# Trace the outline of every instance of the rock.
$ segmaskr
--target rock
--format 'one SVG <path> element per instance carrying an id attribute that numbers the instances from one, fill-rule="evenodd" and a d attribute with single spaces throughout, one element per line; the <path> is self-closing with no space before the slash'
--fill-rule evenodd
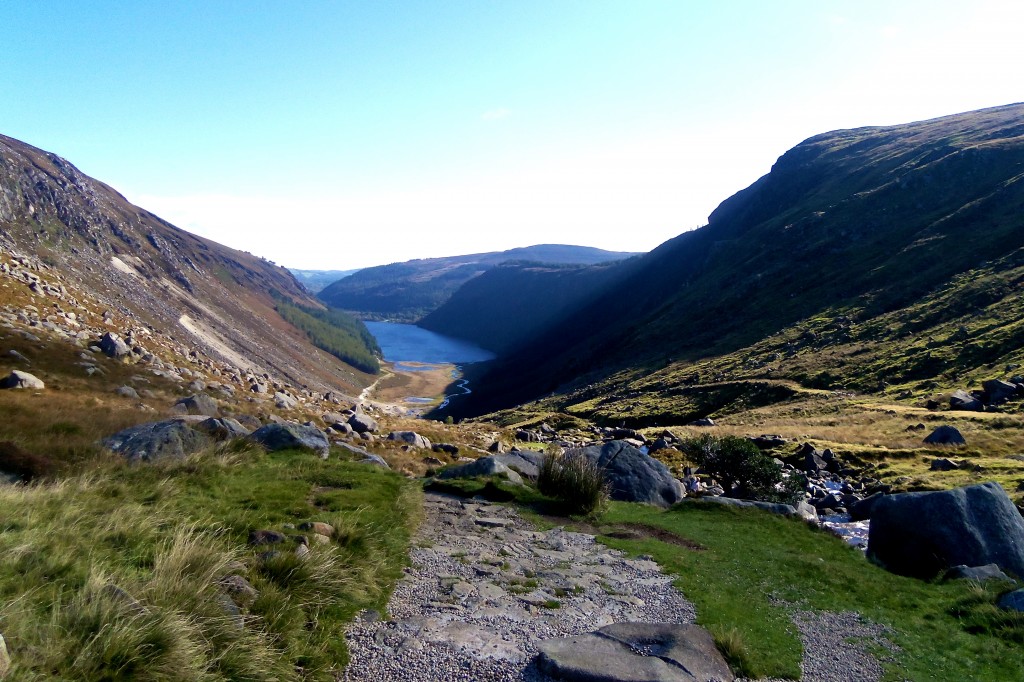
<path id="1" fill-rule="evenodd" d="M 284 542 L 286 538 L 284 534 L 278 531 L 262 529 L 256 530 L 250 532 L 248 540 L 250 545 L 258 546 L 272 544 L 278 544 Z"/>
<path id="2" fill-rule="evenodd" d="M 796 505 L 747 500 L 724 497 L 703 497 L 699 498 L 684 498 L 683 503 L 707 502 L 743 508 L 756 508 L 771 513 L 799 518 L 817 523 L 818 515 L 814 507 L 806 502 L 802 501 Z"/>
<path id="3" fill-rule="evenodd" d="M 439 452 L 444 453 L 453 457 L 457 456 L 459 452 L 459 448 L 455 445 L 446 443 L 434 443 L 431 448 L 433 452 Z"/>
<path id="4" fill-rule="evenodd" d="M 715 422 L 710 418 L 705 417 L 690 422 L 690 426 L 707 427 L 711 427 L 715 426 Z"/>
<path id="5" fill-rule="evenodd" d="M 45 383 L 32 374 L 18 370 L 14 370 L 7 377 L 0 381 L 0 388 L 7 389 L 45 389 Z"/>
<path id="6" fill-rule="evenodd" d="M 959 469 L 961 467 L 951 460 L 943 458 L 937 458 L 931 461 L 930 468 L 931 471 L 950 471 Z"/>
<path id="7" fill-rule="evenodd" d="M 238 575 L 231 575 L 221 578 L 218 582 L 225 592 L 233 598 L 244 603 L 255 600 L 259 595 L 258 591 L 243 577 Z"/>
<path id="8" fill-rule="evenodd" d="M 348 420 L 348 423 L 356 433 L 374 433 L 379 431 L 379 425 L 372 417 L 360 412 L 352 415 Z"/>
<path id="9" fill-rule="evenodd" d="M 195 415 L 202 415 L 216 417 L 220 414 L 218 406 L 214 399 L 204 393 L 200 393 L 178 400 L 174 405 L 183 409 L 186 414 Z"/>
<path id="10" fill-rule="evenodd" d="M 508 453 L 498 454 L 492 456 L 493 459 L 505 465 L 516 472 L 531 479 L 536 479 L 539 473 L 539 468 L 543 461 L 545 455 L 534 451 L 526 450 L 514 450 Z"/>
<path id="11" fill-rule="evenodd" d="M 298 404 L 298 400 L 290 395 L 283 392 L 279 391 L 274 394 L 273 398 L 275 401 L 275 406 L 279 409 L 294 409 Z"/>
<path id="12" fill-rule="evenodd" d="M 153 461 L 164 458 L 182 459 L 186 456 L 211 445 L 212 441 L 207 435 L 196 430 L 184 419 L 172 419 L 142 424 L 121 431 L 103 440 L 103 446 L 123 456 L 130 461 Z"/>
<path id="13" fill-rule="evenodd" d="M 115 389 L 114 393 L 120 396 L 125 398 L 138 400 L 140 397 L 139 393 L 132 387 L 127 385 L 123 385 Z"/>
<path id="14" fill-rule="evenodd" d="M 760 449 L 770 449 L 782 446 L 787 443 L 786 439 L 779 435 L 763 434 L 750 440 Z"/>
<path id="15" fill-rule="evenodd" d="M 949 399 L 950 408 L 954 410 L 971 411 L 979 411 L 983 410 L 983 403 L 977 398 L 963 390 L 956 390 Z"/>
<path id="16" fill-rule="evenodd" d="M 722 655 L 718 651 L 709 632 L 695 625 L 630 623 L 618 623 L 603 627 L 596 632 L 571 637 L 539 641 L 537 663 L 541 671 L 556 678 L 572 682 L 692 682 L 731 681 L 735 679 Z"/>
<path id="17" fill-rule="evenodd" d="M 1024 589 L 1019 589 L 1003 595 L 998 600 L 997 605 L 1004 610 L 1011 610 L 1020 612 L 1024 612 Z"/>
<path id="18" fill-rule="evenodd" d="M 957 428 L 947 425 L 943 425 L 938 427 L 924 439 L 923 443 L 934 445 L 966 445 L 966 441 Z"/>
<path id="19" fill-rule="evenodd" d="M 449 467 L 437 473 L 435 478 L 443 480 L 462 478 L 468 478 L 494 476 L 501 477 L 516 485 L 521 485 L 523 482 L 521 476 L 499 461 L 493 456 L 487 456 L 465 464 Z"/>
<path id="20" fill-rule="evenodd" d="M 250 431 L 237 420 L 230 418 L 219 418 L 211 417 L 193 425 L 194 428 L 207 434 L 218 440 L 225 440 L 233 438 L 241 438 L 249 435 Z"/>
<path id="21" fill-rule="evenodd" d="M 986 399 L 989 404 L 994 404 L 1001 403 L 1014 396 L 1017 390 L 1017 386 L 1013 383 L 996 379 L 992 379 L 983 382 L 982 384 Z"/>
<path id="22" fill-rule="evenodd" d="M 260 444 L 269 451 L 276 451 L 290 449 L 300 449 L 311 450 L 325 459 L 329 453 L 330 445 L 325 434 L 315 427 L 291 423 L 283 424 L 268 424 L 255 431 L 248 436 L 252 440 Z"/>
<path id="23" fill-rule="evenodd" d="M 986 564 L 988 565 L 970 567 L 966 565 L 961 565 L 955 566 L 949 569 L 942 579 L 948 581 L 950 580 L 965 579 L 977 582 L 983 582 L 987 580 L 1011 580 L 996 564 Z"/>
<path id="24" fill-rule="evenodd" d="M 0 678 L 6 676 L 12 665 L 12 661 L 4 637 L 0 634 Z"/>
<path id="25" fill-rule="evenodd" d="M 488 452 L 498 454 L 505 452 L 505 447 L 501 441 L 495 441 L 489 445 L 487 449 Z"/>
<path id="26" fill-rule="evenodd" d="M 390 465 L 381 456 L 374 454 L 369 454 L 368 456 L 358 461 L 358 463 L 363 464 L 380 467 L 381 468 L 390 470 Z"/>
<path id="27" fill-rule="evenodd" d="M 112 332 L 108 332 L 101 338 L 99 346 L 102 352 L 109 357 L 117 359 L 124 358 L 130 354 L 130 348 L 118 335 Z"/>
<path id="28" fill-rule="evenodd" d="M 870 518 L 875 505 L 884 495 L 884 493 L 878 492 L 848 506 L 847 508 L 851 517 L 851 521 L 858 521 L 865 520 Z"/>
<path id="29" fill-rule="evenodd" d="M 391 431 L 387 437 L 388 441 L 400 441 L 417 448 L 431 449 L 431 443 L 428 439 L 412 431 Z"/>
<path id="30" fill-rule="evenodd" d="M 335 528 L 331 525 L 323 522 L 315 521 L 309 521 L 299 524 L 298 528 L 301 530 L 307 530 L 313 533 L 330 538 L 334 536 L 335 532 Z"/>
<path id="31" fill-rule="evenodd" d="M 343 425 L 348 426 L 348 421 L 346 417 L 337 412 L 329 411 L 322 414 L 322 419 L 327 426 Z"/>
<path id="32" fill-rule="evenodd" d="M 635 448 L 621 441 L 612 441 L 600 445 L 590 446 L 577 451 L 604 470 L 605 478 L 610 487 L 610 495 L 613 500 L 641 502 L 667 507 L 683 499 L 685 493 L 681 483 L 673 477 L 664 464 Z"/>
<path id="33" fill-rule="evenodd" d="M 947 491 L 905 493 L 885 496 L 874 505 L 869 530 L 868 556 L 895 573 L 930 579 L 940 571 L 956 565 L 979 565 L 995 563 L 1003 570 L 1024 577 L 1024 520 L 1002 488 L 996 483 L 991 482 Z"/>

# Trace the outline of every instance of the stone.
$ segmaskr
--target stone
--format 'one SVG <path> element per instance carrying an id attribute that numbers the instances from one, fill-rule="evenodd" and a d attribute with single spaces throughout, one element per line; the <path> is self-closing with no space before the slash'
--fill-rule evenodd
<path id="1" fill-rule="evenodd" d="M 244 603 L 255 600 L 259 596 L 259 592 L 243 577 L 238 575 L 229 575 L 219 580 L 218 583 L 226 593 L 234 599 L 238 600 Z"/>
<path id="2" fill-rule="evenodd" d="M 993 404 L 1001 403 L 1014 396 L 1017 391 L 1017 386 L 1013 383 L 996 379 L 992 379 L 983 382 L 982 386 L 988 403 Z"/>
<path id="3" fill-rule="evenodd" d="M 434 443 L 431 448 L 433 452 L 443 453 L 453 457 L 457 456 L 459 452 L 459 449 L 457 445 L 446 443 Z"/>
<path id="4" fill-rule="evenodd" d="M 941 472 L 956 470 L 960 468 L 958 464 L 946 458 L 937 458 L 931 461 L 930 468 L 931 471 L 943 471 Z"/>
<path id="5" fill-rule="evenodd" d="M 951 396 L 949 400 L 950 408 L 954 410 L 969 411 L 982 411 L 984 406 L 982 402 L 977 398 L 964 390 L 957 390 Z"/>
<path id="6" fill-rule="evenodd" d="M 707 427 L 711 427 L 715 426 L 715 422 L 711 418 L 705 417 L 690 422 L 690 426 Z"/>
<path id="7" fill-rule="evenodd" d="M 982 566 L 974 566 L 960 565 L 950 568 L 942 579 L 947 581 L 961 579 L 971 580 L 977 582 L 983 582 L 987 580 L 1011 580 L 996 564 L 987 564 Z"/>
<path id="8" fill-rule="evenodd" d="M 390 465 L 380 456 L 375 454 L 371 454 L 366 457 L 358 461 L 357 463 L 364 464 L 390 470 Z"/>
<path id="9" fill-rule="evenodd" d="M 328 426 L 344 425 L 347 426 L 348 422 L 347 418 L 343 415 L 337 412 L 330 411 L 323 413 L 322 418 L 323 422 Z"/>
<path id="10" fill-rule="evenodd" d="M 697 625 L 633 623 L 617 623 L 603 627 L 596 632 L 569 637 L 539 641 L 537 663 L 542 672 L 568 682 L 710 682 L 714 680 L 728 682 L 735 679 L 726 662 L 715 646 L 712 635 Z"/>
<path id="11" fill-rule="evenodd" d="M 938 427 L 924 439 L 924 443 L 932 445 L 966 445 L 966 441 L 957 428 L 947 425 L 943 425 Z"/>
<path id="12" fill-rule="evenodd" d="M 103 446 L 123 456 L 130 462 L 147 462 L 165 458 L 180 459 L 211 445 L 212 441 L 207 435 L 197 430 L 185 419 L 171 419 L 162 421 L 146 423 L 125 429 L 103 440 Z"/>
<path id="13" fill-rule="evenodd" d="M 787 443 L 786 439 L 779 435 L 769 434 L 765 434 L 750 439 L 759 449 L 770 449 L 783 446 Z"/>
<path id="14" fill-rule="evenodd" d="M 282 532 L 272 530 L 263 529 L 250 532 L 248 540 L 250 545 L 258 546 L 272 544 L 278 544 L 284 542 L 286 537 Z"/>
<path id="15" fill-rule="evenodd" d="M 849 513 L 851 517 L 851 521 L 859 521 L 866 520 L 870 518 L 875 505 L 885 494 L 880 492 L 871 495 L 859 501 L 852 504 L 847 507 Z"/>
<path id="16" fill-rule="evenodd" d="M 45 389 L 45 383 L 32 374 L 18 370 L 14 370 L 6 377 L 0 381 L 0 388 L 7 389 Z"/>
<path id="17" fill-rule="evenodd" d="M 610 496 L 614 500 L 648 503 L 663 507 L 668 507 L 684 498 L 685 492 L 681 483 L 675 478 L 664 464 L 623 441 L 611 441 L 600 445 L 596 445 L 569 452 L 566 456 L 572 456 L 572 452 L 578 452 L 602 469 L 610 488 Z"/>
<path id="18" fill-rule="evenodd" d="M 108 332 L 101 338 L 99 346 L 102 352 L 109 357 L 119 359 L 127 357 L 131 352 L 129 347 L 121 337 L 115 333 Z"/>
<path id="19" fill-rule="evenodd" d="M 521 485 L 523 482 L 521 477 L 507 466 L 496 460 L 494 456 L 487 456 L 468 463 L 449 467 L 437 473 L 435 477 L 442 480 L 461 478 L 470 478 L 494 476 L 504 478 L 517 485 Z"/>
<path id="20" fill-rule="evenodd" d="M 335 528 L 329 524 L 322 522 L 312 521 L 314 522 L 303 522 L 297 527 L 301 530 L 307 530 L 313 533 L 328 537 L 329 538 L 334 536 L 335 532 Z"/>
<path id="21" fill-rule="evenodd" d="M 539 469 L 545 457 L 545 454 L 530 450 L 514 450 L 508 453 L 496 454 L 492 456 L 494 460 L 503 464 L 514 471 L 530 479 L 536 479 L 539 473 Z"/>
<path id="22" fill-rule="evenodd" d="M 268 424 L 249 434 L 248 438 L 260 444 L 269 451 L 276 451 L 290 449 L 299 449 L 310 450 L 325 459 L 329 454 L 330 444 L 325 434 L 315 427 L 288 422 L 283 424 Z"/>
<path id="23" fill-rule="evenodd" d="M 1000 596 L 997 605 L 1004 610 L 1011 610 L 1020 612 L 1024 612 L 1024 589 L 1019 589 Z"/>
<path id="24" fill-rule="evenodd" d="M 367 433 L 374 433 L 380 430 L 377 422 L 370 416 L 360 412 L 352 415 L 347 422 L 355 432 L 360 434 Z"/>
<path id="25" fill-rule="evenodd" d="M 114 390 L 114 393 L 122 397 L 135 400 L 140 399 L 139 393 L 132 387 L 127 385 L 123 385 Z"/>
<path id="26" fill-rule="evenodd" d="M 992 482 L 944 491 L 904 493 L 882 497 L 873 507 L 869 529 L 868 556 L 892 572 L 922 578 L 931 578 L 941 571 L 956 565 L 981 565 L 993 563 L 1003 570 L 1019 577 L 1024 575 L 1024 520 L 1002 487 Z"/>
<path id="27" fill-rule="evenodd" d="M 195 415 L 202 415 L 216 417 L 220 414 L 218 406 L 214 399 L 204 393 L 200 393 L 178 400 L 174 405 L 183 408 L 186 414 Z"/>
<path id="28" fill-rule="evenodd" d="M 386 440 L 403 442 L 413 447 L 424 449 L 431 449 L 431 443 L 428 439 L 413 431 L 391 431 Z"/>
<path id="29" fill-rule="evenodd" d="M 683 503 L 706 502 L 744 508 L 756 508 L 770 513 L 799 518 L 816 523 L 818 519 L 818 514 L 814 506 L 802 501 L 795 505 L 738 499 L 725 497 L 711 497 L 691 498 L 682 499 Z"/>
<path id="30" fill-rule="evenodd" d="M 194 428 L 205 433 L 218 440 L 225 440 L 233 438 L 241 438 L 249 435 L 250 431 L 237 420 L 230 418 L 220 418 L 210 417 L 193 425 Z"/>
<path id="31" fill-rule="evenodd" d="M 4 637 L 0 634 L 0 678 L 6 676 L 12 665 L 12 661 Z"/>

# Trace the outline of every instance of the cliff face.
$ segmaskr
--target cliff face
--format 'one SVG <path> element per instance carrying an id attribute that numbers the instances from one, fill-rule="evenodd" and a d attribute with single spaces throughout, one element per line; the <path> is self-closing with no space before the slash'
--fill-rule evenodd
<path id="1" fill-rule="evenodd" d="M 355 394 L 370 381 L 369 377 L 313 347 L 304 334 L 287 323 L 275 311 L 275 299 L 283 299 L 313 309 L 323 305 L 308 295 L 285 268 L 186 232 L 129 202 L 106 184 L 88 177 L 64 159 L 8 137 L 0 136 L 0 247 L 40 259 L 77 291 L 86 292 L 99 304 L 139 326 L 147 327 L 179 345 L 192 347 L 244 370 L 279 377 L 298 385 Z"/>

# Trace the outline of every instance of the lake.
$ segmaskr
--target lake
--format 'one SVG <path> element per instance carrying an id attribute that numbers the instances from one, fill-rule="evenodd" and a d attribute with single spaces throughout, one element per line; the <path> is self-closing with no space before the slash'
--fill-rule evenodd
<path id="1" fill-rule="evenodd" d="M 444 364 L 462 364 L 486 361 L 495 358 L 493 353 L 466 341 L 441 335 L 410 324 L 368 321 L 364 324 L 377 341 L 387 362 L 414 362 Z"/>

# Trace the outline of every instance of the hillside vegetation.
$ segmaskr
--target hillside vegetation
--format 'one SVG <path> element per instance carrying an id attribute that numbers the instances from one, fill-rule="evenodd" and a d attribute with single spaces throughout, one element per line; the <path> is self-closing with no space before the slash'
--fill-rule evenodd
<path id="1" fill-rule="evenodd" d="M 286 321 L 305 333 L 313 345 L 354 367 L 364 372 L 375 374 L 380 370 L 378 357 L 381 351 L 375 339 L 362 322 L 341 311 L 293 304 L 283 297 L 278 297 L 276 306 L 276 310 Z"/>
<path id="2" fill-rule="evenodd" d="M 452 406 L 464 415 L 485 413 L 554 392 L 570 396 L 556 402 L 601 417 L 651 415 L 699 385 L 738 379 L 789 380 L 805 388 L 899 389 L 914 397 L 1003 371 L 1020 362 L 1020 267 L 1024 253 L 1024 105 L 1014 105 L 899 126 L 839 131 L 813 137 L 783 155 L 769 174 L 721 204 L 704 228 L 683 234 L 638 259 L 633 274 L 570 313 L 478 378 L 473 396 Z M 701 411 L 684 407 L 677 416 Z"/>
<path id="3" fill-rule="evenodd" d="M 318 293 L 319 298 L 332 307 L 352 312 L 365 319 L 414 322 L 441 306 L 462 285 L 499 264 L 515 261 L 525 261 L 548 264 L 594 264 L 622 259 L 633 254 L 606 251 L 589 247 L 562 245 L 538 245 L 494 252 L 428 259 L 420 259 L 364 269 L 326 287 Z"/>

